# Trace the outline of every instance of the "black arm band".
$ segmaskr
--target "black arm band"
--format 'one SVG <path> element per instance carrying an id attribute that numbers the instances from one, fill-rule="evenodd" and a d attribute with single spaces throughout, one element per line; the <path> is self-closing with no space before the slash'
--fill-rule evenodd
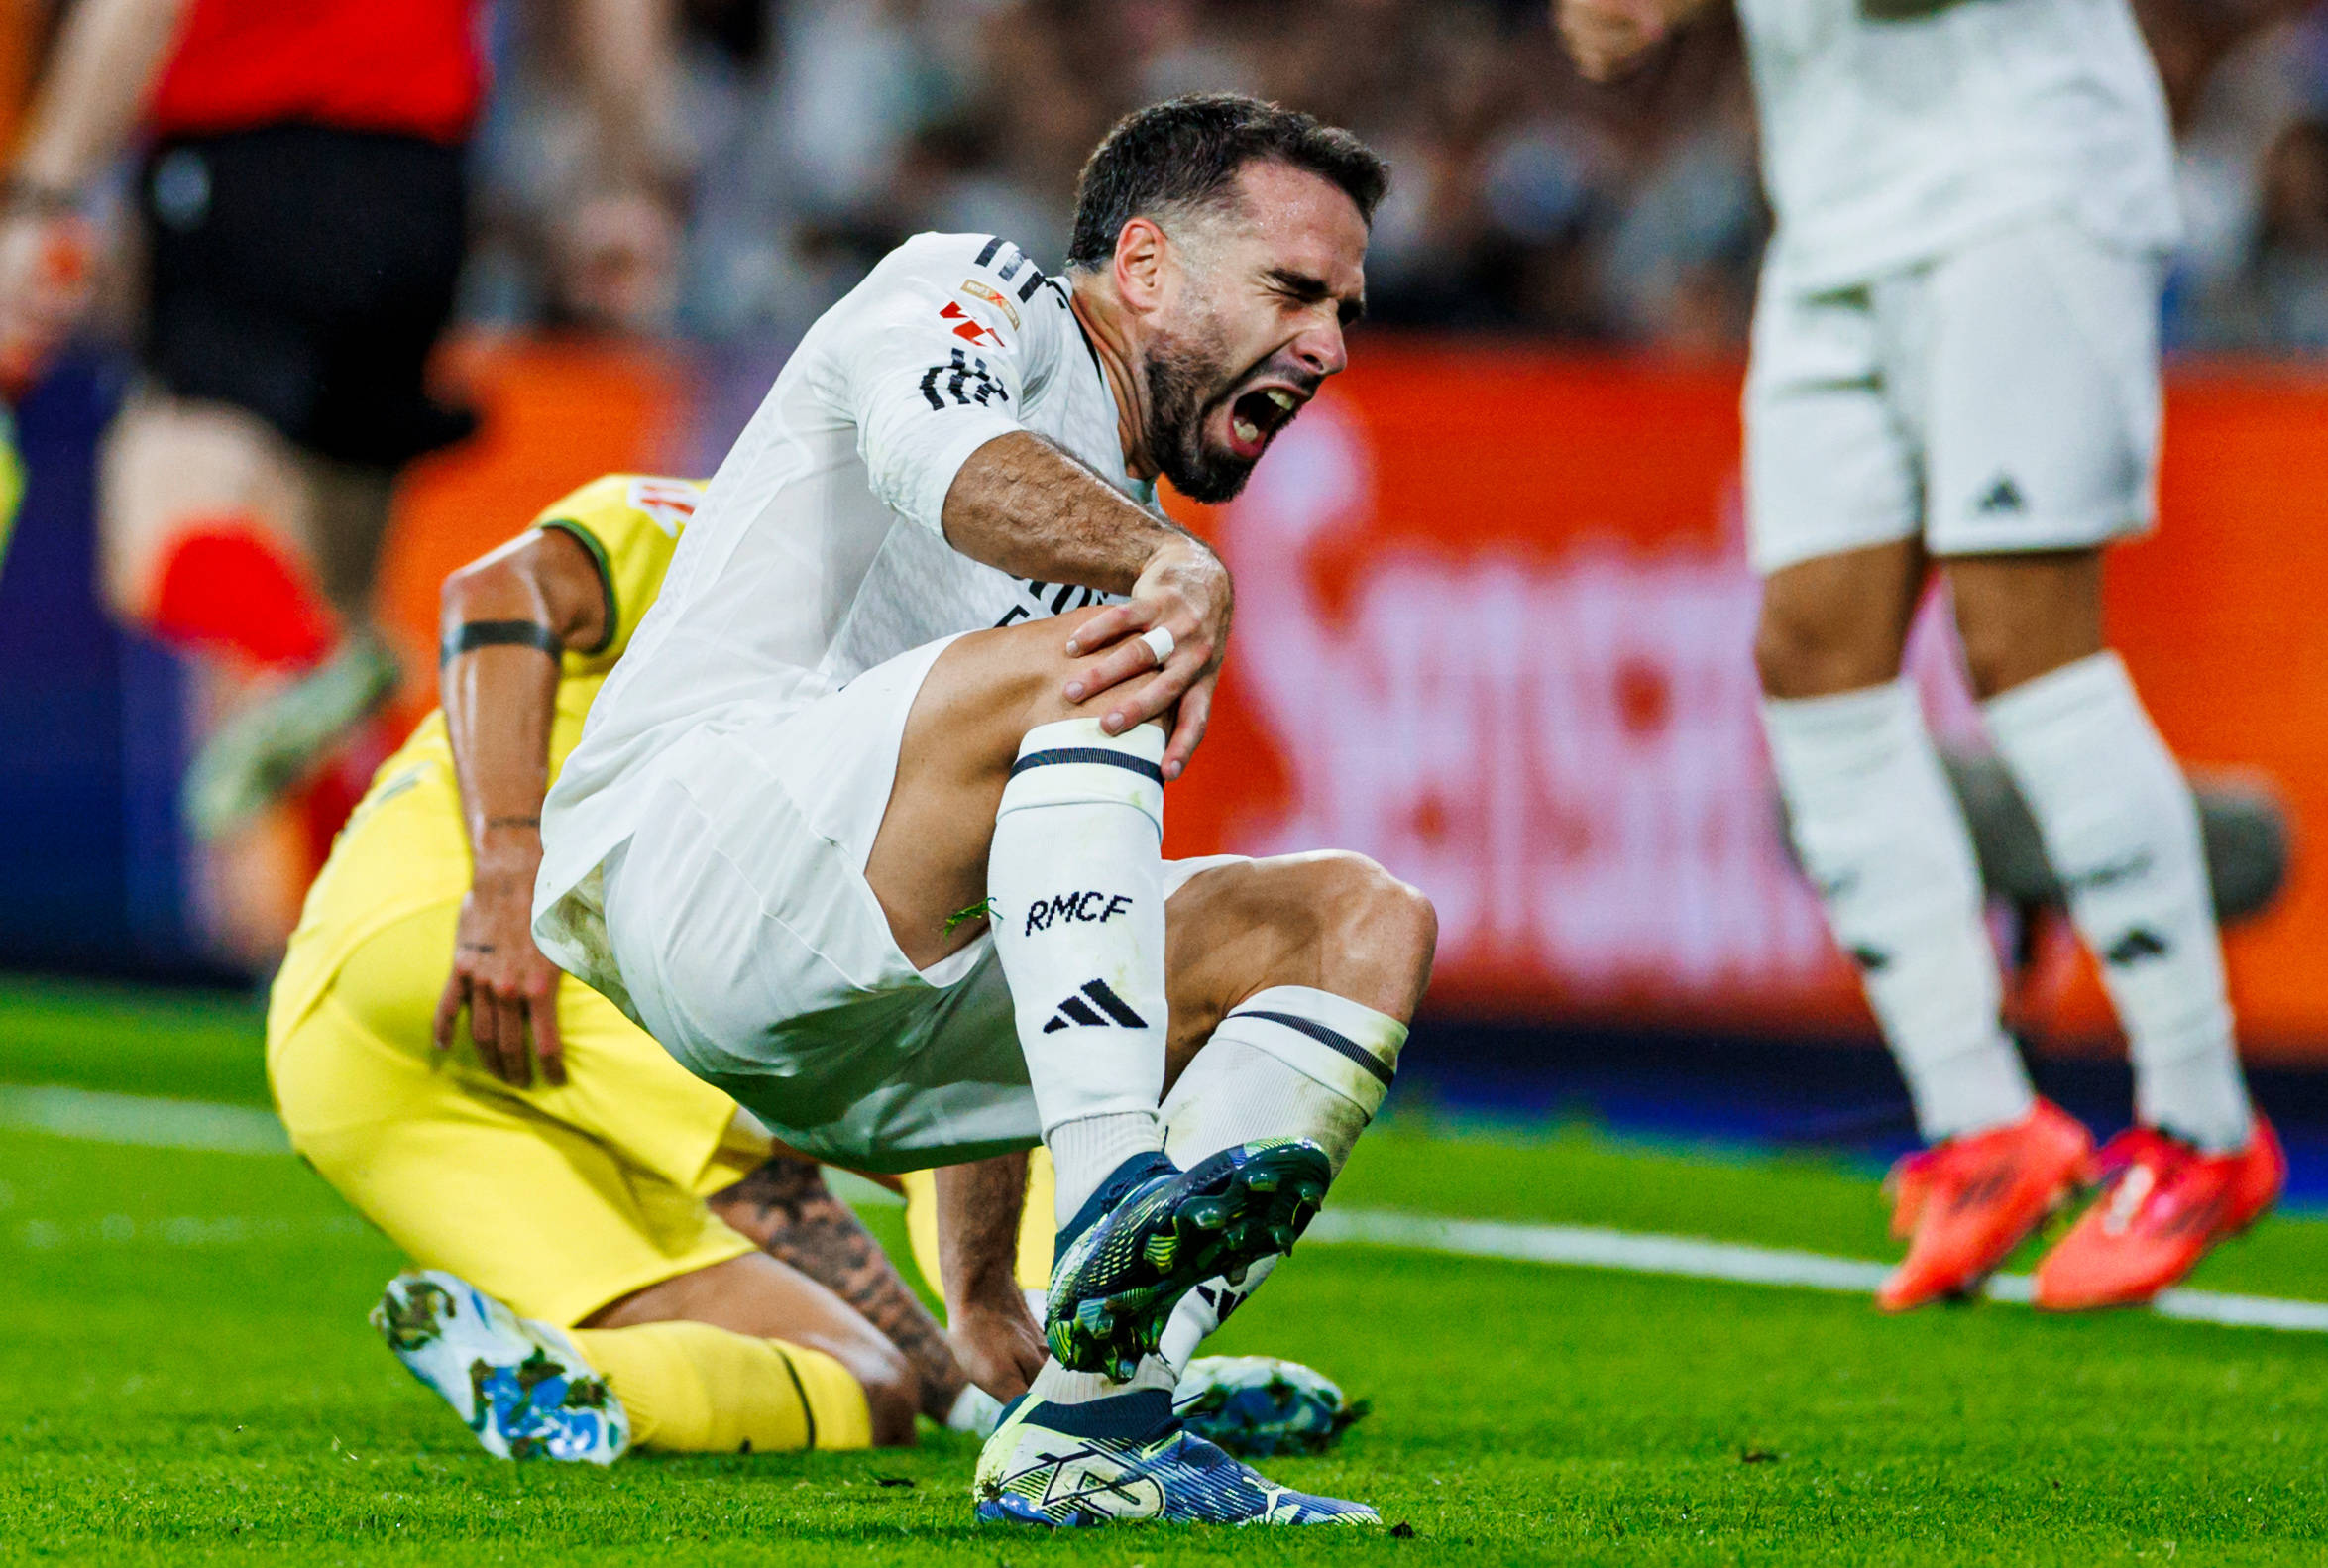
<path id="1" fill-rule="evenodd" d="M 488 646 L 522 646 L 535 648 L 557 659 L 565 652 L 564 642 L 550 627 L 534 621 L 511 619 L 471 621 L 460 625 L 445 640 L 440 651 L 440 663 L 446 663 L 463 654 Z"/>

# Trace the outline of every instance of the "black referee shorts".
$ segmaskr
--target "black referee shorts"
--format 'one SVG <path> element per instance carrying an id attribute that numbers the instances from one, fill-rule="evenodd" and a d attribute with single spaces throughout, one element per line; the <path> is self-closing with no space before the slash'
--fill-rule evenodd
<path id="1" fill-rule="evenodd" d="M 322 457 L 391 469 L 471 432 L 473 416 L 432 402 L 423 390 L 423 366 L 451 314 L 466 239 L 465 150 L 412 137 L 300 124 L 281 124 L 165 143 L 154 150 L 140 183 L 151 247 L 146 366 L 173 394 L 234 403 L 264 417 L 293 443 Z"/>

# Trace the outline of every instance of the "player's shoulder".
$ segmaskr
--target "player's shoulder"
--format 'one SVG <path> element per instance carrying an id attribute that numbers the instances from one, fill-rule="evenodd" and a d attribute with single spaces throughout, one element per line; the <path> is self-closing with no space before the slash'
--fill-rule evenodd
<path id="1" fill-rule="evenodd" d="M 671 476 L 613 472 L 594 479 L 551 504 L 534 518 L 534 527 L 576 523 L 589 527 L 619 520 L 644 520 L 675 536 L 702 503 L 707 482 Z"/>
<path id="2" fill-rule="evenodd" d="M 866 281 L 878 290 L 887 284 L 911 281 L 961 302 L 963 307 L 1017 333 L 1041 336 L 1052 319 L 1067 309 L 1065 281 L 1049 274 L 1015 241 L 993 234 L 927 232 L 908 238 L 877 266 Z"/>
<path id="3" fill-rule="evenodd" d="M 1008 237 L 986 233 L 922 232 L 905 239 L 878 264 L 874 273 L 908 273 L 951 277 L 960 274 L 983 278 L 1016 296 L 1023 293 L 1027 302 L 1050 278 L 1032 259 L 1027 250 Z"/>

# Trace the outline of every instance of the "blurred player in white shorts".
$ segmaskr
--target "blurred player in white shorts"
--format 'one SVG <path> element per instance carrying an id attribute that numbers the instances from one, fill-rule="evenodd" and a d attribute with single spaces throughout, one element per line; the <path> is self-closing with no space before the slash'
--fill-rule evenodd
<path id="1" fill-rule="evenodd" d="M 1289 1250 L 1386 1089 L 1429 969 L 1435 922 L 1422 896 L 1354 855 L 1164 863 L 1162 800 L 1200 739 L 1228 629 L 1229 578 L 1216 556 L 1154 505 L 1160 474 L 1199 502 L 1231 497 L 1278 430 L 1346 360 L 1342 329 L 1362 305 L 1367 226 L 1386 173 L 1355 137 L 1251 99 L 1218 94 L 1155 105 L 1115 127 L 1083 171 L 1068 273 L 1055 280 L 1004 237 L 925 234 L 905 242 L 810 331 L 713 482 L 623 661 L 610 675 L 544 809 L 533 930 L 541 948 L 799 1150 L 863 1170 L 939 1165 L 942 1195 L 981 1158 L 1043 1141 L 1054 1161 L 1057 1251 L 1046 1306 L 1050 1360 L 986 1445 L 975 1486 L 979 1518 L 1054 1526 L 1136 1518 L 1283 1523 L 1373 1521 L 1372 1509 L 1277 1488 L 1186 1432 L 1172 1414 L 1174 1328 L 1213 1323 Z M 990 1205 L 1015 1229 L 1017 1200 Z"/>
<path id="2" fill-rule="evenodd" d="M 1749 552 L 1767 584 L 1757 646 L 1766 733 L 1801 854 L 1908 1082 L 1928 1148 L 1894 1170 L 1895 1226 L 1911 1247 L 1878 1298 L 1890 1310 L 1968 1292 L 2082 1183 L 2109 1184 L 2038 1270 L 2037 1304 L 2067 1309 L 2146 1301 L 2271 1205 L 2283 1181 L 2283 1158 L 2245 1090 L 2189 788 L 2101 633 L 2103 547 L 2150 528 L 2161 410 L 2158 328 L 2164 256 L 2178 234 L 2163 96 L 2127 0 L 1739 0 L 1776 228 L 1760 285 L 1746 397 Z M 1900 663 L 1908 628 L 1935 564 L 1948 585 L 1974 687 L 1998 754 L 2030 806 L 2131 1042 L 2138 1124 L 2096 1155 L 2085 1129 L 2034 1091 L 2000 1017 L 2001 984 L 1968 835 Z M 1556 19 L 1587 74 L 1608 76 L 1643 55 L 1702 0 L 1556 0 Z"/>

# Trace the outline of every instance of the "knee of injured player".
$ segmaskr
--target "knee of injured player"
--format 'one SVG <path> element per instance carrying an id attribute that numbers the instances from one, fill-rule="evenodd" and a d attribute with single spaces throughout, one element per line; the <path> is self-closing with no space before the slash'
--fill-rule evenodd
<path id="1" fill-rule="evenodd" d="M 1166 1072 L 1172 1081 L 1228 1011 L 1262 991 L 1280 986 L 1304 986 L 1347 999 L 1400 1021 L 1410 1020 L 1429 981 L 1437 934 L 1437 916 L 1429 897 L 1361 853 L 1333 850 L 1278 856 L 1216 868 L 1191 879 L 1167 904 L 1167 978 L 1172 1026 Z"/>
<path id="2" fill-rule="evenodd" d="M 1144 676 L 1076 699 L 1067 695 L 1068 687 L 1098 668 L 1114 650 L 1114 645 L 1070 654 L 1066 646 L 1079 628 L 1100 614 L 1104 607 L 1092 607 L 1046 619 L 963 636 L 932 672 L 964 701 L 964 710 L 996 726 L 993 750 L 1015 761 L 1017 741 L 1034 728 L 1070 719 L 1102 719 L 1115 699 L 1137 687 Z"/>
<path id="3" fill-rule="evenodd" d="M 1185 987 L 1203 994 L 1201 1006 L 1171 1005 L 1170 1084 L 1161 1107 L 1168 1154 L 1184 1167 L 1219 1149 L 1257 1138 L 1299 1137 L 1316 1142 L 1337 1174 L 1391 1086 L 1413 1009 L 1426 983 L 1437 922 L 1426 898 L 1360 855 L 1325 854 L 1287 857 L 1209 873 L 1221 951 L 1261 956 L 1243 965 L 1186 961 L 1179 975 Z"/>
<path id="4" fill-rule="evenodd" d="M 1316 988 L 1366 1005 L 1404 1022 L 1410 1019 L 1429 981 L 1437 935 L 1437 913 L 1428 896 L 1365 855 L 1347 851 L 1324 851 L 1294 858 L 1293 875 L 1307 885 L 1298 892 L 1311 901 L 1327 928 L 1317 958 Z"/>

